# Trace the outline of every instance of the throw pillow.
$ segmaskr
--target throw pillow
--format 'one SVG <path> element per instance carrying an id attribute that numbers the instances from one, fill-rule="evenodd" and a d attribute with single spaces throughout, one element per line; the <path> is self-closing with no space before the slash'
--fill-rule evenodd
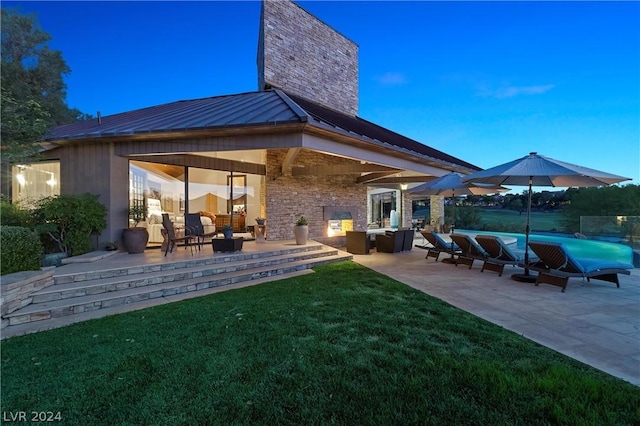
<path id="1" fill-rule="evenodd" d="M 214 221 L 215 223 L 216 215 L 211 212 L 205 211 L 199 211 L 200 216 L 201 216 L 209 217 L 213 223 Z"/>

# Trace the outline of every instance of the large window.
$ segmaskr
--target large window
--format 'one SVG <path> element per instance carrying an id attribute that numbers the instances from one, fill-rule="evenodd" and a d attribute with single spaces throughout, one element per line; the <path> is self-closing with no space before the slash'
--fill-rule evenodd
<path id="1" fill-rule="evenodd" d="M 53 162 L 44 162 L 28 164 L 16 165 L 12 167 L 12 194 L 13 202 L 27 208 L 38 200 L 46 197 L 55 196 L 60 194 L 60 164 L 57 160 Z"/>
<path id="2" fill-rule="evenodd" d="M 386 191 L 388 192 L 374 193 L 370 194 L 371 200 L 370 207 L 371 223 L 375 223 L 380 227 L 385 228 L 390 227 L 390 214 L 392 210 L 397 210 L 397 191 Z"/>
<path id="3" fill-rule="evenodd" d="M 178 228 L 183 223 L 185 213 L 199 213 L 211 217 L 216 215 L 218 228 L 222 224 L 231 222 L 231 213 L 233 212 L 234 231 L 243 232 L 250 223 L 245 217 L 253 218 L 264 215 L 264 201 L 260 198 L 264 184 L 264 176 L 242 173 L 233 173 L 226 171 L 178 166 L 131 160 L 129 174 L 129 197 L 130 205 L 143 205 L 147 211 L 147 218 L 139 226 L 146 226 L 150 235 L 149 244 L 154 245 L 162 242 L 162 214 L 166 213 Z"/>

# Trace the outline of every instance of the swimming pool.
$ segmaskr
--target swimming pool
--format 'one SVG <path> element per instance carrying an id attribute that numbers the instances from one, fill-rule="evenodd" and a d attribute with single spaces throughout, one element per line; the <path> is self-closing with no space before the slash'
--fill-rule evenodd
<path id="1" fill-rule="evenodd" d="M 627 263 L 632 263 L 633 256 L 631 247 L 625 245 L 602 241 L 591 240 L 545 235 L 530 234 L 529 241 L 556 242 L 563 243 L 567 249 L 574 257 L 581 258 L 594 258 L 612 260 Z M 462 230 L 456 229 L 456 232 L 474 234 L 495 235 L 499 237 L 507 237 L 516 238 L 516 247 L 521 250 L 525 249 L 525 234 L 469 230 Z"/>

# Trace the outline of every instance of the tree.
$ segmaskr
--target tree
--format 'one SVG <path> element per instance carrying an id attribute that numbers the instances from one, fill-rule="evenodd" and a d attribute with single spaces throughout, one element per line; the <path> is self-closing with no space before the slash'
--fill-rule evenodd
<path id="1" fill-rule="evenodd" d="M 570 202 L 563 209 L 565 228 L 568 232 L 576 232 L 580 231 L 580 220 L 581 216 L 606 216 L 611 217 L 614 222 L 617 216 L 640 216 L 640 185 L 629 184 L 624 186 L 593 187 L 589 188 L 580 188 L 566 192 Z M 602 226 L 607 225 L 604 222 Z"/>
<path id="2" fill-rule="evenodd" d="M 72 122 L 84 116 L 79 110 L 69 108 L 66 103 L 66 84 L 63 78 L 69 74 L 70 70 L 64 60 L 60 51 L 51 50 L 46 44 L 51 40 L 51 36 L 40 28 L 35 15 L 21 15 L 10 9 L 3 8 L 1 12 L 1 38 L 2 46 L 1 69 L 2 93 L 1 114 L 2 118 L 1 135 L 3 162 L 25 162 L 35 156 L 38 151 L 37 142 L 41 141 L 46 130 L 51 126 Z"/>

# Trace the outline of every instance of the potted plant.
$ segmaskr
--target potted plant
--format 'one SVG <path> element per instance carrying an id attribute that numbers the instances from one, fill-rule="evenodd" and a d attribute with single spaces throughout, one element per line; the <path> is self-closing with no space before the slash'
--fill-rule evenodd
<path id="1" fill-rule="evenodd" d="M 233 236 L 233 227 L 229 224 L 224 224 L 222 230 L 223 234 L 225 239 L 231 239 Z"/>
<path id="2" fill-rule="evenodd" d="M 148 242 L 149 236 L 146 227 L 139 227 L 138 224 L 145 218 L 146 210 L 142 204 L 138 204 L 130 207 L 128 210 L 128 215 L 133 221 L 133 227 L 125 228 L 122 235 L 122 240 L 124 248 L 131 254 L 140 253 L 144 252 Z"/>
<path id="3" fill-rule="evenodd" d="M 264 225 L 266 220 L 266 218 L 262 217 L 256 217 L 255 220 L 258 225 Z"/>
<path id="4" fill-rule="evenodd" d="M 294 229 L 295 240 L 297 245 L 305 245 L 307 241 L 308 237 L 308 220 L 304 216 L 300 216 L 297 220 Z"/>

